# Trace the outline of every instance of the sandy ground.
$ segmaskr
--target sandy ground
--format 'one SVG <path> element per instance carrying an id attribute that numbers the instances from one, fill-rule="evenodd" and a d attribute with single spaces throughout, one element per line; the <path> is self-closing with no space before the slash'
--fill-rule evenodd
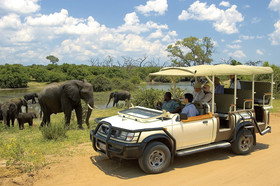
<path id="1" fill-rule="evenodd" d="M 91 147 L 89 143 L 84 145 L 81 150 L 81 154 L 70 157 L 64 158 L 58 163 L 50 165 L 42 169 L 38 172 L 34 174 L 28 174 L 18 177 L 0 181 L 0 185 L 93 185 L 158 185 L 240 185 L 255 185 L 280 185 L 280 113 L 275 114 L 271 114 L 271 119 L 272 133 L 264 136 L 257 135 L 257 144 L 253 153 L 243 156 L 238 156 L 231 153 L 230 149 L 218 149 L 183 157 L 176 157 L 173 163 L 166 172 L 154 175 L 146 175 L 139 169 L 137 161 L 123 161 L 121 162 L 107 159 L 106 157 L 95 152 Z"/>

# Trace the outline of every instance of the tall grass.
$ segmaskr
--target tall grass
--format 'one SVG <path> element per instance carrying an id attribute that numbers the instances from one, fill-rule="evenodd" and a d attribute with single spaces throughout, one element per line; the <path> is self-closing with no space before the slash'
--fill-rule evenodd
<path id="1" fill-rule="evenodd" d="M 48 125 L 49 126 L 45 125 L 45 126 L 41 128 L 41 132 L 44 139 L 49 140 L 56 140 L 66 138 L 67 129 L 64 125 L 64 121 L 63 121 L 59 123 L 54 122 Z"/>

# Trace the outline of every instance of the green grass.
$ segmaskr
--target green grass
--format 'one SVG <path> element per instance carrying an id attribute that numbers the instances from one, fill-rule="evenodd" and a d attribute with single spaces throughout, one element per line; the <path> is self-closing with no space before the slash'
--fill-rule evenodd
<path id="1" fill-rule="evenodd" d="M 34 124 L 32 128 L 25 124 L 25 130 L 19 130 L 17 123 L 14 127 L 8 128 L 1 124 L 0 125 L 0 160 L 2 159 L 6 160 L 6 164 L 10 166 L 19 166 L 24 172 L 28 172 L 40 168 L 53 161 L 53 158 L 45 158 L 50 157 L 69 155 L 74 153 L 72 149 L 80 144 L 86 143 L 90 143 L 89 136 L 89 131 L 96 127 L 96 123 L 94 122 L 94 118 L 99 117 L 103 117 L 115 115 L 121 109 L 115 108 L 111 108 L 104 110 L 98 109 L 93 111 L 90 120 L 90 129 L 87 129 L 87 125 L 83 124 L 84 130 L 77 129 L 76 119 L 70 123 L 70 129 L 66 131 L 65 137 L 58 138 L 51 140 L 43 137 L 42 133 L 39 129 L 40 124 L 41 120 L 39 119 L 34 120 Z M 64 114 L 60 113 L 61 114 L 52 115 L 51 120 L 51 125 L 64 126 Z M 1 172 L 0 175 L 1 178 Z"/>
<path id="2" fill-rule="evenodd" d="M 279 112 L 280 110 L 280 99 L 277 99 L 273 100 L 273 109 L 269 110 L 272 112 Z"/>

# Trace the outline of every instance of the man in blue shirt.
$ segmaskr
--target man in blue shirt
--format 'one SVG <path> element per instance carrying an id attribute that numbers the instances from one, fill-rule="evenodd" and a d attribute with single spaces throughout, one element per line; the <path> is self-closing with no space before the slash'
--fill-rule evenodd
<path id="1" fill-rule="evenodd" d="M 164 110 L 165 110 L 171 113 L 175 113 L 179 112 L 180 108 L 179 104 L 174 100 L 170 98 L 172 97 L 172 96 L 170 92 L 166 92 L 164 96 L 164 101 L 162 104 L 161 102 L 157 103 L 157 109 Z"/>
<path id="2" fill-rule="evenodd" d="M 191 117 L 199 115 L 199 113 L 195 106 L 192 103 L 193 99 L 193 95 L 189 93 L 187 93 L 184 95 L 185 97 L 184 101 L 186 105 L 185 106 L 182 111 L 181 114 L 185 114 L 189 117 Z"/>
<path id="3" fill-rule="evenodd" d="M 224 86 L 220 84 L 220 79 L 217 77 L 215 77 L 215 82 L 214 80 L 215 88 L 215 93 L 220 94 L 224 94 Z"/>

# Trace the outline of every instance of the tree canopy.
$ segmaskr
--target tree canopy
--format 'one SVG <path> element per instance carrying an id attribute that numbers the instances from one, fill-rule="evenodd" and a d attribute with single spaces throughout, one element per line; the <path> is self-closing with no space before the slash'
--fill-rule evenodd
<path id="1" fill-rule="evenodd" d="M 214 50 L 214 45 L 211 38 L 207 37 L 205 37 L 201 39 L 191 36 L 178 41 L 173 44 L 169 45 L 166 50 L 170 53 L 167 57 L 170 57 L 172 62 L 174 66 L 189 66 L 207 64 L 211 64 L 212 60 L 211 56 Z"/>
<path id="2" fill-rule="evenodd" d="M 49 61 L 53 64 L 57 64 L 59 60 L 58 58 L 52 55 L 50 55 L 45 58 L 49 60 L 51 60 Z"/>

